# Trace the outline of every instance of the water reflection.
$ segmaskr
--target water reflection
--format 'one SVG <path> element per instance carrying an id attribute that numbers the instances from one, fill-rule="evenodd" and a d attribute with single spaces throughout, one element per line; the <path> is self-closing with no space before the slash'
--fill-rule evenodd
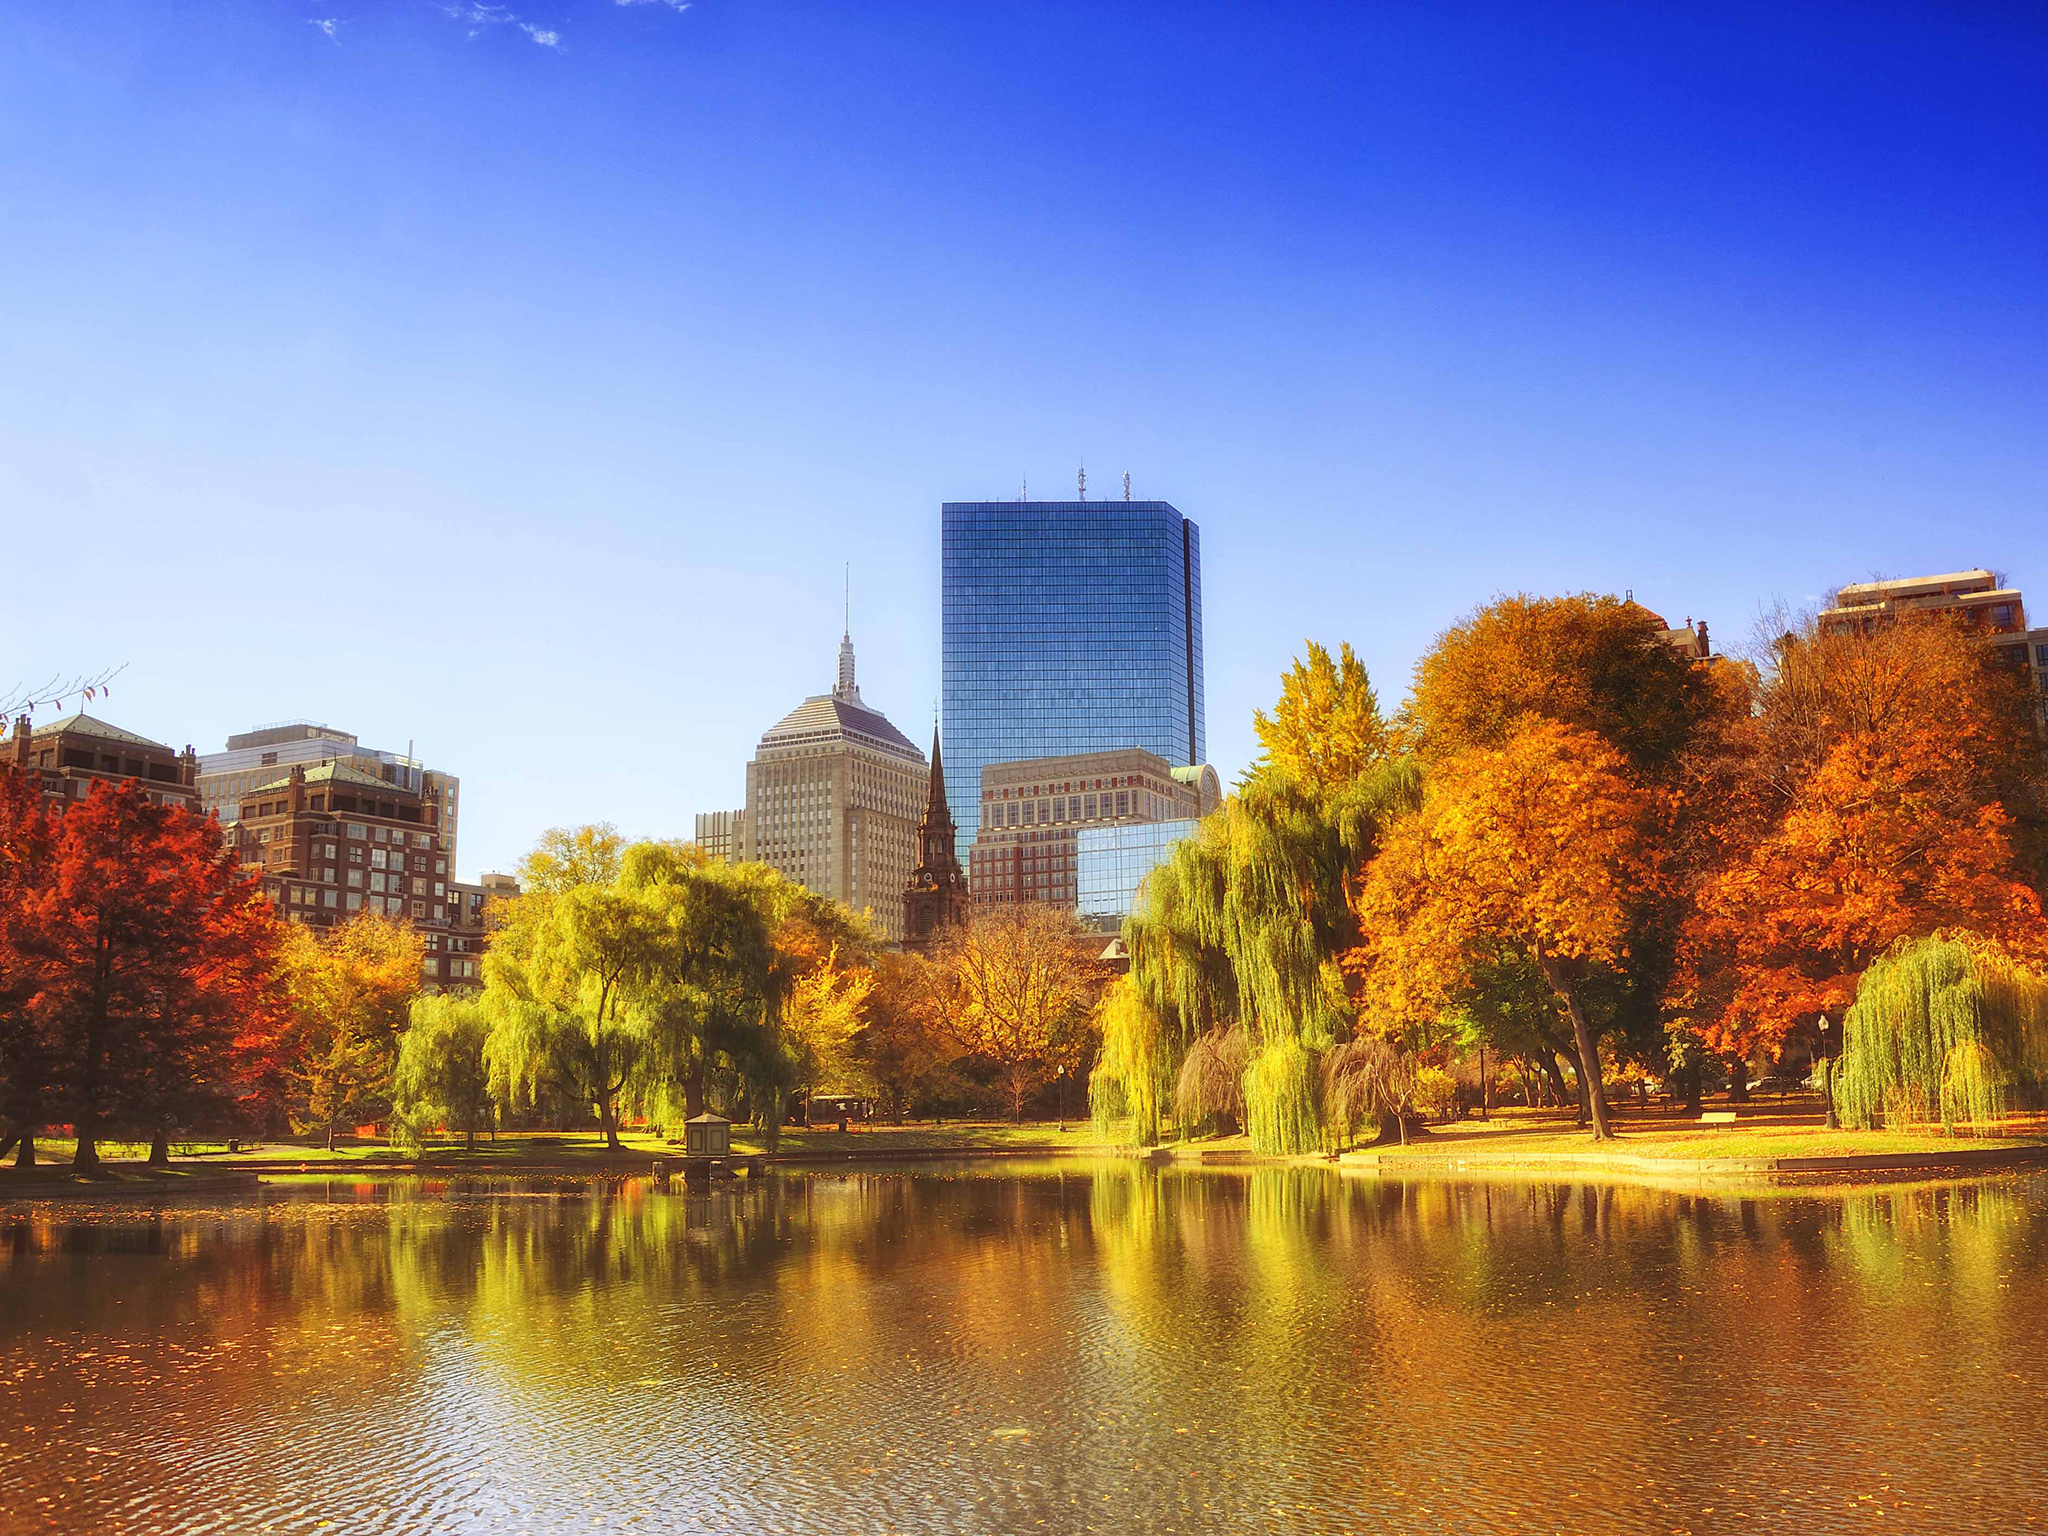
<path id="1" fill-rule="evenodd" d="M 2048 1506 L 2032 1442 L 2042 1409 L 2048 1183 L 2039 1177 L 1828 1195 L 1687 1195 L 1621 1187 L 1375 1182 L 1304 1168 L 1227 1172 L 1065 1164 L 785 1177 L 706 1190 L 539 1180 L 305 1183 L 224 1209 L 13 1208 L 0 1226 L 0 1528 L 118 1531 L 870 1530 L 925 1531 L 1462 1530 L 1711 1531 L 1778 1527 L 1975 1531 L 2022 1526 Z"/>

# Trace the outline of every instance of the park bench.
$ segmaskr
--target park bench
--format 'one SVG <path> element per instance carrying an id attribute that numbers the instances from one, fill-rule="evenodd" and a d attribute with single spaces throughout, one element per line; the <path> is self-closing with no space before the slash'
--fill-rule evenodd
<path id="1" fill-rule="evenodd" d="M 1700 1124 L 1734 1124 L 1737 1119 L 1737 1112 L 1732 1110 L 1704 1111 L 1698 1117 Z"/>

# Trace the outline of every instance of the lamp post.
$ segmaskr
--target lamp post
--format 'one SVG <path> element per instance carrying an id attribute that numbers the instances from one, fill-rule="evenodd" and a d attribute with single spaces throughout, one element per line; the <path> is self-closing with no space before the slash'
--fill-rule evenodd
<path id="1" fill-rule="evenodd" d="M 1831 1130 L 1840 1129 L 1832 1088 L 1832 1078 L 1836 1058 L 1833 1051 L 1828 1050 L 1828 1033 L 1831 1024 L 1824 1012 L 1819 1018 L 1818 1025 L 1823 1053 L 1823 1073 L 1825 1116 L 1824 1127 Z"/>

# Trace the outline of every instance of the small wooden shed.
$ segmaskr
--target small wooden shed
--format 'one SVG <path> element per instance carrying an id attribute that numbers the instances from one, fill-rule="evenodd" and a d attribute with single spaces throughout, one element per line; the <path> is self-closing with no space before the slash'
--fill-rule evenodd
<path id="1" fill-rule="evenodd" d="M 691 1156 L 709 1156 L 722 1157 L 730 1155 L 730 1133 L 731 1123 L 727 1118 L 707 1111 L 685 1122 L 685 1154 Z"/>

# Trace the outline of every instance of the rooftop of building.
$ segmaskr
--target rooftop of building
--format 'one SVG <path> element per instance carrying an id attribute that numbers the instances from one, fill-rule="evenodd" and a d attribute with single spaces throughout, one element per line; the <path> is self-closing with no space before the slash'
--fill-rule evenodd
<path id="1" fill-rule="evenodd" d="M 355 744 L 359 741 L 355 734 L 320 723 L 307 720 L 296 720 L 265 725 L 248 732 L 230 735 L 226 743 L 227 751 L 274 746 L 289 742 L 312 740 L 328 740 Z"/>
<path id="2" fill-rule="evenodd" d="M 306 770 L 302 776 L 307 785 L 334 784 L 362 787 L 399 795 L 409 799 L 418 799 L 417 792 L 337 762 L 328 762 Z M 265 783 L 251 790 L 251 794 L 271 793 L 289 788 L 293 776 L 288 775 Z"/>
<path id="3" fill-rule="evenodd" d="M 921 765 L 925 760 L 922 752 L 876 710 L 831 693 L 808 698 L 761 737 L 759 747 L 764 750 L 846 739 L 868 745 Z"/>
<path id="4" fill-rule="evenodd" d="M 175 748 L 114 726 L 81 712 L 31 728 L 31 738 L 69 734 L 83 735 L 118 743 L 142 747 L 161 752 L 175 753 Z"/>
<path id="5" fill-rule="evenodd" d="M 1853 607 L 1924 596 L 1965 595 L 1992 597 L 2018 594 L 2000 587 L 1994 573 L 1987 569 L 1976 569 L 1909 578 L 1885 579 L 1846 585 L 1837 590 L 1835 607 Z"/>
<path id="6" fill-rule="evenodd" d="M 1182 772 L 1164 758 L 1144 748 L 1124 747 L 1096 751 L 988 762 L 980 770 L 985 782 L 992 774 L 1003 780 L 1041 778 L 1097 771 L 1107 771 L 1112 763 L 1137 766 L 1160 777 L 1179 776 Z M 1088 764 L 1100 764 L 1100 769 L 1083 767 Z M 1199 766 L 1189 771 L 1199 776 Z"/>
<path id="7" fill-rule="evenodd" d="M 948 502 L 942 503 L 942 514 L 957 513 L 1029 512 L 1052 513 L 1166 512 L 1178 517 L 1183 515 L 1172 503 L 1162 500 L 1127 499 L 1113 496 L 1105 499 L 1038 500 L 1022 498 Z"/>

